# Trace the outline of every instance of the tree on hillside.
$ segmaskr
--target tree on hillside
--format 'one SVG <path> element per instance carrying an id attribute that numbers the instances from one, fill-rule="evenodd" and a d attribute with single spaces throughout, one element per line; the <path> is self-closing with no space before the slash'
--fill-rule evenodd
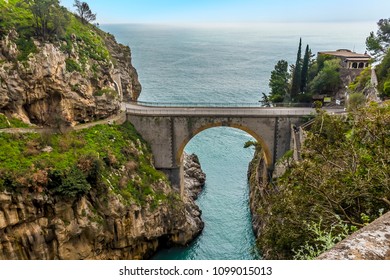
<path id="1" fill-rule="evenodd" d="M 293 72 L 292 76 L 291 93 L 291 98 L 294 100 L 299 93 L 300 92 L 301 76 L 302 64 L 301 57 L 302 39 L 300 38 L 298 51 L 297 53 L 297 57 Z"/>
<path id="2" fill-rule="evenodd" d="M 332 93 L 336 91 L 340 85 L 340 75 L 339 71 L 340 67 L 340 59 L 333 59 L 331 60 L 326 60 L 323 67 L 320 71 L 310 83 L 309 86 L 311 92 L 318 94 L 327 94 Z"/>
<path id="3" fill-rule="evenodd" d="M 61 36 L 64 32 L 66 26 L 69 20 L 67 14 L 66 8 L 60 6 L 58 0 L 25 0 L 33 16 L 34 27 L 37 38 L 38 37 L 45 41 L 54 36 Z"/>
<path id="4" fill-rule="evenodd" d="M 367 48 L 377 61 L 380 61 L 380 64 L 376 66 L 376 72 L 378 80 L 378 84 L 377 88 L 382 98 L 390 98 L 390 54 L 389 50 L 390 46 L 390 18 L 388 19 L 383 19 L 379 20 L 378 25 L 378 30 L 375 36 L 374 32 L 371 32 L 369 37 L 366 40 L 366 44 Z"/>
<path id="5" fill-rule="evenodd" d="M 76 7 L 76 11 L 78 15 L 81 19 L 83 23 L 86 23 L 97 20 L 96 19 L 96 14 L 93 14 L 89 6 L 86 2 L 80 2 L 79 0 L 75 0 L 75 2 L 73 6 Z"/>
<path id="6" fill-rule="evenodd" d="M 283 60 L 279 60 L 275 66 L 273 71 L 271 73 L 271 77 L 269 81 L 269 86 L 271 90 L 271 91 L 269 95 L 269 100 L 274 103 L 283 102 L 287 96 L 288 92 L 288 82 L 289 76 L 288 69 L 288 65 L 287 61 Z"/>
<path id="7" fill-rule="evenodd" d="M 309 48 L 309 45 L 307 45 L 306 48 L 302 65 L 301 74 L 300 92 L 306 92 L 308 79 L 309 62 L 310 60 L 311 52 Z"/>
<path id="8" fill-rule="evenodd" d="M 377 31 L 376 35 L 372 32 L 371 32 L 369 37 L 366 38 L 366 45 L 367 49 L 373 57 L 377 60 L 382 60 L 384 56 L 387 52 L 390 45 L 390 18 L 388 19 L 382 19 L 377 23 L 378 27 L 378 31 Z"/>

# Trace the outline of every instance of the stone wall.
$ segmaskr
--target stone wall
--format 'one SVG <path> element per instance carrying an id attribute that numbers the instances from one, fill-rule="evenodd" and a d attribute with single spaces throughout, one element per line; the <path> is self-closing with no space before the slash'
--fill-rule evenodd
<path id="1" fill-rule="evenodd" d="M 388 212 L 370 224 L 356 232 L 337 244 L 331 249 L 318 257 L 319 260 L 390 260 L 390 212 Z"/>

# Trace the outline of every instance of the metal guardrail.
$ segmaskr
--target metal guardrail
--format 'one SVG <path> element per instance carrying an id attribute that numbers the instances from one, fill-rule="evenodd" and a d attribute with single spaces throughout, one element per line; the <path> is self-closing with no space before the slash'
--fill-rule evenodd
<path id="1" fill-rule="evenodd" d="M 151 116 L 211 116 L 216 117 L 221 116 L 232 116 L 243 117 L 247 116 L 260 117 L 287 116 L 303 116 L 313 114 L 315 113 L 315 110 L 310 108 L 303 109 L 303 108 L 298 109 L 276 108 L 209 108 L 176 108 L 150 107 L 138 108 L 134 107 L 127 107 L 125 111 L 129 114 Z"/>
<path id="2" fill-rule="evenodd" d="M 249 106 L 247 105 L 253 103 L 240 103 L 246 106 L 229 106 L 233 104 L 227 103 L 168 103 L 146 102 L 138 102 L 125 104 L 127 114 L 130 114 L 148 116 L 201 116 L 224 117 L 228 116 L 237 117 L 273 117 L 304 116 L 315 114 L 316 112 L 315 108 L 301 107 L 273 107 Z M 329 108 L 326 110 L 330 113 L 340 113 L 340 108 Z M 220 105 L 218 106 L 210 106 L 212 105 Z"/>
<path id="3" fill-rule="evenodd" d="M 267 106 L 260 102 L 254 103 L 236 102 L 232 103 L 220 102 L 222 103 L 216 102 L 175 102 L 154 102 L 142 101 L 138 101 L 131 104 L 152 107 L 199 107 L 212 108 L 216 107 L 229 108 L 237 108 L 235 107 L 244 108 L 271 108 L 275 107 L 294 108 L 307 108 L 312 107 L 312 103 L 275 103 L 270 106 Z"/>

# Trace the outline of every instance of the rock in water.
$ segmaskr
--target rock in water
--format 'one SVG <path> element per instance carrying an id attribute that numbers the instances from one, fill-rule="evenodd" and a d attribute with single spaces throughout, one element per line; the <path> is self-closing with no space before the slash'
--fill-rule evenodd
<path id="1" fill-rule="evenodd" d="M 184 156 L 184 169 L 185 187 L 190 197 L 195 200 L 201 192 L 206 180 L 206 174 L 202 171 L 200 163 L 197 155 L 193 154 L 190 155 L 186 154 Z"/>

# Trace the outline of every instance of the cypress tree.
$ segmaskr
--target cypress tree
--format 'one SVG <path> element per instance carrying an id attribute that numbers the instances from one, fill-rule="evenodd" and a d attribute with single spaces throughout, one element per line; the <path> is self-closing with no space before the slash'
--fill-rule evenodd
<path id="1" fill-rule="evenodd" d="M 297 54 L 297 58 L 294 69 L 293 74 L 293 76 L 291 88 L 291 97 L 293 101 L 300 91 L 301 77 L 301 72 L 302 68 L 301 61 L 301 55 L 302 39 L 300 38 L 298 51 Z"/>
<path id="2" fill-rule="evenodd" d="M 300 92 L 305 92 L 307 87 L 308 75 L 309 62 L 310 58 L 311 52 L 309 48 L 309 44 L 308 46 L 307 44 L 304 57 L 302 65 L 301 75 Z"/>

